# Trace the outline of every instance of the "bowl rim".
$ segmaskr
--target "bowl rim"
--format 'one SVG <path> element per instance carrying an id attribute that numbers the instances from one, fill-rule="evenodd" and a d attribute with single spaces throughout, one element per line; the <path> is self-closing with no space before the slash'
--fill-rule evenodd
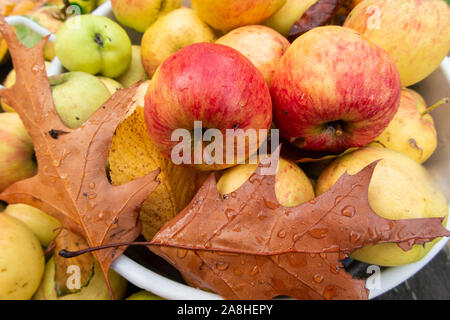
<path id="1" fill-rule="evenodd" d="M 223 299 L 219 295 L 186 285 L 176 281 L 172 280 L 144 267 L 125 255 L 121 255 L 112 263 L 112 269 L 136 286 L 140 288 L 151 292 L 163 298 L 173 300 L 219 300 Z M 444 247 L 447 243 L 449 239 L 445 237 L 436 243 L 427 255 L 417 262 L 397 267 L 391 267 L 387 268 L 381 272 L 380 283 L 380 287 L 370 290 L 369 299 L 373 299 L 389 291 L 407 280 L 418 272 L 434 258 Z M 49 40 L 53 42 L 56 37 L 49 31 L 33 21 L 23 16 L 7 16 L 6 20 L 8 24 L 13 25 L 21 24 L 26 26 L 42 36 L 50 35 Z M 59 60 L 56 56 L 47 71 L 48 76 L 55 75 L 63 72 L 64 68 Z M 107 1 L 91 13 L 95 15 L 107 16 L 112 14 L 112 9 L 110 1 Z M 448 81 L 450 84 L 450 57 L 446 56 L 440 66 Z M 450 218 L 446 227 L 450 230 Z"/>

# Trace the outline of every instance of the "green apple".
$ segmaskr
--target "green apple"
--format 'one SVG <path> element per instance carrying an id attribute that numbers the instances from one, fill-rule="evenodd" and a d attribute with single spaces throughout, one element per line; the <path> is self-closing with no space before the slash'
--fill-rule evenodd
<path id="1" fill-rule="evenodd" d="M 63 0 L 67 7 L 71 6 L 75 6 L 79 8 L 80 11 L 79 14 L 87 14 L 92 12 L 97 6 L 97 0 Z"/>
<path id="2" fill-rule="evenodd" d="M 294 23 L 301 18 L 301 17 L 311 6 L 315 4 L 318 0 L 287 0 L 283 7 L 280 9 L 268 19 L 264 23 L 265 25 L 270 27 L 276 30 L 286 37 L 289 35 L 289 32 Z"/>
<path id="3" fill-rule="evenodd" d="M 115 80 L 119 81 L 124 87 L 128 87 L 139 81 L 143 81 L 148 79 L 147 73 L 146 73 L 142 62 L 141 53 L 141 47 L 137 45 L 132 45 L 132 57 L 130 65 L 126 72 Z"/>
<path id="4" fill-rule="evenodd" d="M 56 110 L 64 124 L 70 128 L 76 128 L 81 126 L 111 95 L 109 91 L 102 81 L 96 77 L 87 73 L 81 72 L 70 72 L 53 76 L 49 78 Z"/>
<path id="5" fill-rule="evenodd" d="M 110 93 L 112 95 L 119 90 L 124 88 L 122 84 L 115 80 L 110 78 L 101 76 L 97 76 L 97 78 L 101 80 Z"/>
<path id="6" fill-rule="evenodd" d="M 140 32 L 144 32 L 151 24 L 155 22 L 158 17 L 180 7 L 182 3 L 182 0 L 111 0 L 112 9 L 117 20 L 123 25 L 134 29 Z"/>
<path id="7" fill-rule="evenodd" d="M 0 213 L 0 300 L 27 300 L 31 298 L 33 294 L 39 286 L 44 270 L 45 262 L 43 250 L 38 240 L 32 232 L 20 221 L 4 213 Z"/>
<path id="8" fill-rule="evenodd" d="M 394 220 L 439 217 L 446 217 L 448 213 L 448 204 L 444 196 L 437 188 L 425 168 L 407 156 L 389 149 L 378 147 L 364 147 L 334 160 L 322 173 L 317 182 L 315 194 L 319 195 L 330 189 L 343 173 L 355 174 L 374 161 L 382 159 L 377 165 L 370 183 L 368 193 L 370 206 L 377 214 L 384 218 Z M 423 258 L 436 242 L 436 241 L 424 245 L 414 245 L 412 249 L 405 252 L 396 244 L 390 243 L 367 246 L 354 252 L 351 257 L 362 262 L 386 266 L 397 266 L 415 262 Z"/>
<path id="9" fill-rule="evenodd" d="M 127 300 L 164 300 L 164 299 L 149 292 L 143 290 L 136 293 L 135 293 L 126 299 Z"/>
<path id="10" fill-rule="evenodd" d="M 95 263 L 94 270 L 94 274 L 86 287 L 81 288 L 79 292 L 58 297 L 55 290 L 55 267 L 54 258 L 52 257 L 47 263 L 44 275 L 40 285 L 33 298 L 33 300 L 109 300 L 110 298 L 108 288 L 104 278 L 104 276 L 97 262 Z M 109 279 L 114 296 L 115 299 L 123 299 L 126 291 L 127 281 L 111 269 L 109 275 Z"/>
<path id="11" fill-rule="evenodd" d="M 47 247 L 53 240 L 58 233 L 57 228 L 61 227 L 60 222 L 56 219 L 42 211 L 36 208 L 23 204 L 11 204 L 5 209 L 4 213 L 17 219 L 24 223 L 29 229 L 33 232 L 40 242 L 42 246 Z"/>
<path id="12" fill-rule="evenodd" d="M 160 64 L 171 55 L 180 49 L 193 43 L 206 42 L 211 42 L 215 41 L 215 34 L 209 26 L 199 18 L 197 12 L 189 8 L 181 8 L 170 12 L 166 15 L 161 17 L 145 31 L 141 44 L 142 63 L 147 74 L 151 78 Z"/>
<path id="13" fill-rule="evenodd" d="M 19 116 L 15 113 L 0 113 L 0 192 L 13 183 L 33 176 L 37 173 L 37 166 L 34 157 L 34 150 L 32 142 Z"/>
<path id="14" fill-rule="evenodd" d="M 70 71 L 83 71 L 94 75 L 101 74 L 107 77 L 115 78 L 123 74 L 128 68 L 131 61 L 131 42 L 125 30 L 117 23 L 103 16 L 89 15 L 81 15 L 70 18 L 61 26 L 56 35 L 55 50 L 57 56 L 64 67 Z"/>

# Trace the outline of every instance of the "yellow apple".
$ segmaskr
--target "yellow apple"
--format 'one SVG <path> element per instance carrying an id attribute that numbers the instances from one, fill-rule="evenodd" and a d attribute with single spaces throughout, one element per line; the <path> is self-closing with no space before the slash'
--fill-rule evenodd
<path id="1" fill-rule="evenodd" d="M 365 0 L 357 5 L 348 16 L 344 26 L 354 29 L 376 44 L 389 52 L 395 60 L 400 73 L 403 86 L 410 86 L 422 80 L 432 73 L 439 65 L 450 49 L 450 8 L 444 0 L 432 0 L 428 1 L 422 0 Z"/>
<path id="2" fill-rule="evenodd" d="M 433 153 L 437 146 L 437 134 L 432 117 L 428 114 L 421 115 L 427 108 L 425 101 L 419 94 L 412 90 L 408 89 L 403 89 L 402 91 L 399 109 L 393 120 L 385 130 L 375 141 L 379 142 L 386 147 L 404 154 L 408 156 L 419 163 L 425 162 Z"/>
<path id="3" fill-rule="evenodd" d="M 199 14 L 200 18 L 215 29 L 225 32 L 241 26 L 256 24 L 259 24 L 268 18 L 278 10 L 285 4 L 286 0 L 217 0 L 213 1 L 209 0 L 192 0 L 192 4 L 194 8 Z"/>
<path id="4" fill-rule="evenodd" d="M 310 181 L 303 171 L 294 163 L 285 159 L 280 158 L 278 165 L 275 181 L 275 194 L 280 204 L 286 207 L 290 207 L 295 206 L 313 199 L 315 197 L 313 188 Z M 258 165 L 254 164 L 242 164 L 226 170 L 217 183 L 218 190 L 222 194 L 229 194 L 237 189 L 247 181 L 254 172 Z"/>
<path id="5" fill-rule="evenodd" d="M 127 298 L 126 300 L 165 300 L 149 292 L 145 291 L 140 291 L 136 293 Z"/>
<path id="6" fill-rule="evenodd" d="M 114 14 L 118 21 L 123 25 L 134 29 L 140 32 L 144 32 L 151 24 L 155 22 L 158 17 L 180 7 L 182 3 L 182 0 L 111 0 L 111 3 Z"/>
<path id="7" fill-rule="evenodd" d="M 38 287 L 44 272 L 44 268 L 45 262 L 43 250 L 38 240 L 32 232 L 20 221 L 4 213 L 0 213 L 0 300 L 27 300 L 31 298 Z"/>
<path id="8" fill-rule="evenodd" d="M 313 5 L 319 0 L 287 0 L 283 7 L 280 9 L 268 19 L 263 23 L 266 25 L 278 31 L 283 35 L 287 37 L 291 28 L 296 21 L 300 19 L 305 12 Z"/>
<path id="9" fill-rule="evenodd" d="M 315 194 L 319 195 L 327 191 L 344 173 L 355 174 L 374 161 L 382 159 L 376 166 L 369 188 L 369 202 L 372 209 L 383 218 L 394 220 L 439 217 L 446 217 L 448 213 L 448 205 L 444 196 L 437 188 L 425 168 L 407 156 L 389 149 L 378 147 L 364 147 L 334 160 L 323 172 L 317 182 Z M 368 246 L 354 252 L 350 257 L 366 263 L 387 266 L 397 266 L 418 261 L 430 250 L 434 243 L 427 244 L 424 249 L 421 245 L 414 245 L 410 251 L 405 252 L 395 244 L 390 243 Z"/>
<path id="10" fill-rule="evenodd" d="M 290 44 L 288 40 L 279 33 L 271 28 L 260 25 L 252 25 L 238 28 L 231 31 L 217 40 L 216 43 L 231 47 L 237 50 L 247 57 L 262 74 L 267 83 L 270 83 L 276 68 L 282 57 Z"/>
<path id="11" fill-rule="evenodd" d="M 158 67 L 163 61 L 178 50 L 193 43 L 204 42 L 213 42 L 215 39 L 215 34 L 199 17 L 195 11 L 189 8 L 181 8 L 170 12 L 166 15 L 161 17 L 152 25 L 146 31 L 142 39 L 141 48 L 142 62 L 147 75 L 151 78 Z"/>
<path id="12" fill-rule="evenodd" d="M 121 83 L 125 87 L 129 87 L 139 81 L 144 81 L 148 79 L 148 77 L 146 73 L 142 62 L 141 53 L 141 47 L 137 45 L 132 45 L 132 56 L 130 65 L 127 71 L 122 75 L 118 78 L 116 80 Z"/>
<path id="13" fill-rule="evenodd" d="M 25 224 L 34 234 L 38 239 L 43 247 L 47 247 L 53 240 L 58 233 L 57 228 L 61 227 L 60 222 L 56 219 L 42 211 L 36 208 L 23 204 L 12 204 L 8 205 L 4 213 L 19 220 Z"/>
<path id="14" fill-rule="evenodd" d="M 102 272 L 97 262 L 95 264 L 94 269 L 94 273 L 87 286 L 82 288 L 79 292 L 58 297 L 55 290 L 55 267 L 54 258 L 52 257 L 47 263 L 45 267 L 45 272 L 41 283 L 32 300 L 110 300 L 109 291 Z M 115 299 L 122 299 L 125 295 L 127 284 L 126 280 L 112 270 L 109 271 L 109 279 L 114 296 Z"/>

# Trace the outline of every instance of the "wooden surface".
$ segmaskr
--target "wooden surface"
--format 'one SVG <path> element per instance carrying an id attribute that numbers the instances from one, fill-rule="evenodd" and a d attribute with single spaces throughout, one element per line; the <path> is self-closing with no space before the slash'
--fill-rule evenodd
<path id="1" fill-rule="evenodd" d="M 445 248 L 428 264 L 414 276 L 399 286 L 377 298 L 377 300 L 450 300 L 450 241 Z"/>

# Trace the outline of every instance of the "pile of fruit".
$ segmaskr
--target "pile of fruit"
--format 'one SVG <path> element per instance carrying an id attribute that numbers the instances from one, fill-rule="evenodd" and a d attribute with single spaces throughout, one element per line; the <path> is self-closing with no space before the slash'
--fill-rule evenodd
<path id="1" fill-rule="evenodd" d="M 0 299 L 122 299 L 126 294 L 127 281 L 109 269 L 114 260 L 141 235 L 148 241 L 142 244 L 177 268 L 189 285 L 214 292 L 228 299 L 268 299 L 283 295 L 299 299 L 366 299 L 368 295 L 364 280 L 352 278 L 341 261 L 348 258 L 381 267 L 400 266 L 421 260 L 441 238 L 450 236 L 446 228 L 449 204 L 422 164 L 436 151 L 438 138 L 430 112 L 446 102 L 445 98 L 429 108 L 421 95 L 407 87 L 420 82 L 436 70 L 450 49 L 450 9 L 445 0 L 192 0 L 192 8 L 182 6 L 182 0 L 111 0 L 115 20 L 89 13 L 106 1 L 14 1 L 0 8 L 2 15 L 24 14 L 57 35 L 54 44 L 22 26 L 11 27 L 1 18 L 0 60 L 6 67 L 10 55 L 14 68 L 4 80 L 5 89 L 1 91 L 0 139 Z M 45 70 L 56 56 L 67 71 L 47 78 Z M 281 149 L 275 144 L 267 151 L 268 135 L 271 142 L 281 139 Z M 133 44 L 129 34 L 139 34 L 140 45 Z M 262 172 L 275 162 L 277 168 L 270 175 Z M 147 292 L 131 298 L 157 299 Z M 232 137 L 231 144 L 220 139 Z"/>

